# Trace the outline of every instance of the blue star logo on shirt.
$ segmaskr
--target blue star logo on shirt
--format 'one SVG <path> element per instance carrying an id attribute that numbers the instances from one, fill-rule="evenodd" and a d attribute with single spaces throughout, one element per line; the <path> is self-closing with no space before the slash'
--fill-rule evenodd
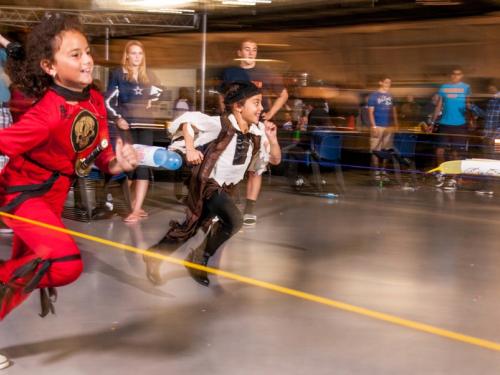
<path id="1" fill-rule="evenodd" d="M 137 87 L 133 89 L 135 95 L 143 95 L 143 89 L 138 86 Z"/>

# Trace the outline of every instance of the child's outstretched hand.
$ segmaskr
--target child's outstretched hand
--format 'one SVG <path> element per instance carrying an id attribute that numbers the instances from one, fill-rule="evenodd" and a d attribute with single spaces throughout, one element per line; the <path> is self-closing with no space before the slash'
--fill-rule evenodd
<path id="1" fill-rule="evenodd" d="M 264 122 L 265 128 L 265 133 L 269 141 L 269 142 L 274 143 L 272 142 L 277 142 L 277 129 L 276 125 L 272 122 L 270 121 L 266 121 Z"/>
<path id="2" fill-rule="evenodd" d="M 115 152 L 118 165 L 126 172 L 131 171 L 135 169 L 138 163 L 138 159 L 137 154 L 135 150 L 132 145 L 123 142 L 121 138 L 118 138 L 116 144 Z"/>

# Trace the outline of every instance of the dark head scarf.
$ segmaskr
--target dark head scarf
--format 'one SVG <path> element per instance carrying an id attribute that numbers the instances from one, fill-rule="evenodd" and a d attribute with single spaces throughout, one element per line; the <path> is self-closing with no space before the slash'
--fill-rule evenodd
<path id="1" fill-rule="evenodd" d="M 257 86 L 251 82 L 247 81 L 234 81 L 226 84 L 224 88 L 224 104 L 229 105 L 251 97 L 260 94 L 261 90 Z"/>

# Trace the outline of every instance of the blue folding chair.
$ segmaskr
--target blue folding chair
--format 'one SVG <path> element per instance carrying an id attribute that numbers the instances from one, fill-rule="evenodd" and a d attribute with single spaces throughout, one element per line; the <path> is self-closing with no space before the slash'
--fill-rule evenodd
<path id="1" fill-rule="evenodd" d="M 345 185 L 342 170 L 341 158 L 342 142 L 342 135 L 329 131 L 317 130 L 313 132 L 311 142 L 311 164 L 313 172 L 313 176 L 315 183 L 322 192 L 323 189 L 324 181 L 321 176 L 320 167 L 334 167 L 338 186 L 341 191 L 345 193 Z"/>

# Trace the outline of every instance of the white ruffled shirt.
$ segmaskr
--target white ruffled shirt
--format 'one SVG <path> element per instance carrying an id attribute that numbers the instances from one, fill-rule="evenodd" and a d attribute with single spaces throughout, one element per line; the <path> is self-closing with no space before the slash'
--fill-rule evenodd
<path id="1" fill-rule="evenodd" d="M 252 124 L 249 129 L 250 133 L 260 136 L 261 142 L 259 153 L 252 159 L 253 144 L 248 149 L 246 158 L 244 164 L 233 165 L 234 156 L 236 151 L 237 141 L 237 132 L 235 134 L 226 148 L 220 156 L 213 169 L 210 177 L 214 179 L 221 187 L 224 184 L 236 184 L 242 180 L 246 171 L 251 163 L 251 169 L 260 175 L 267 169 L 267 165 L 269 161 L 270 148 L 270 144 L 265 134 L 263 123 L 259 122 L 257 125 Z M 209 116 L 199 112 L 186 112 L 171 123 L 168 129 L 173 136 L 172 143 L 169 147 L 170 150 L 177 150 L 185 154 L 186 150 L 185 141 L 182 137 L 182 133 L 181 124 L 187 123 L 189 132 L 194 138 L 194 148 L 202 146 L 216 139 L 221 130 L 221 120 L 219 116 Z M 234 116 L 232 114 L 227 117 L 235 129 L 241 131 Z"/>

